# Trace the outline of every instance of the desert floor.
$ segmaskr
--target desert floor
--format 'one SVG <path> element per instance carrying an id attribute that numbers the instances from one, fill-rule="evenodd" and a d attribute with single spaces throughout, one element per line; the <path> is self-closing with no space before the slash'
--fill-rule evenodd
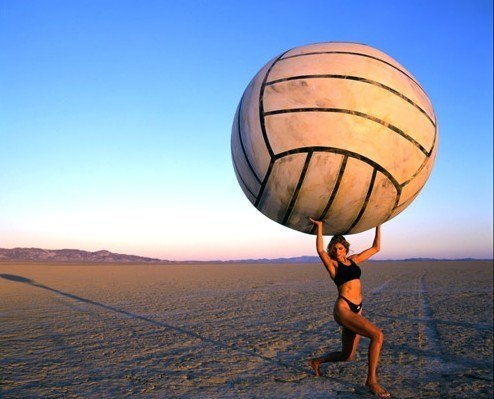
<path id="1" fill-rule="evenodd" d="M 322 377 L 314 378 L 307 366 L 307 358 L 340 348 L 340 329 L 332 317 L 333 304 L 337 295 L 336 287 L 320 264 L 103 265 L 4 264 L 0 267 L 0 397 L 5 398 L 336 398 L 372 397 L 363 387 L 366 376 L 368 339 L 362 338 L 355 361 L 321 366 Z M 382 384 L 397 398 L 491 398 L 493 394 L 493 262 L 473 261 L 469 262 L 379 262 L 363 264 L 364 315 L 384 330 L 385 339 L 379 370 Z"/>

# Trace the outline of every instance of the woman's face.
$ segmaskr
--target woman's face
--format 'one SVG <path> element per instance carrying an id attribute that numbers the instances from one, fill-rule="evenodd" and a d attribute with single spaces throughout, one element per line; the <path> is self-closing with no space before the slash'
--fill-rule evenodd
<path id="1" fill-rule="evenodd" d="M 340 243 L 336 243 L 335 245 L 336 257 L 339 258 L 345 258 L 347 251 L 345 247 Z"/>

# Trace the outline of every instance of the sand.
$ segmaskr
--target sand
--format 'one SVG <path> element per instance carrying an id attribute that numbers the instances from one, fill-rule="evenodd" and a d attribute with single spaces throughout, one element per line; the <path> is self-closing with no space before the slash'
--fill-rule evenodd
<path id="1" fill-rule="evenodd" d="M 314 264 L 144 265 L 71 265 L 2 263 L 0 269 L 0 397 L 5 398 L 338 398 L 372 397 L 362 388 L 365 381 L 368 339 L 362 338 L 355 361 L 321 366 L 322 377 L 314 378 L 306 365 L 308 357 L 339 349 L 340 331 L 331 314 L 337 292 L 321 265 Z M 493 262 L 474 261 L 469 262 L 379 262 L 363 265 L 364 315 L 384 330 L 385 339 L 379 370 L 382 383 L 396 398 L 491 398 L 493 394 L 493 297 Z"/>

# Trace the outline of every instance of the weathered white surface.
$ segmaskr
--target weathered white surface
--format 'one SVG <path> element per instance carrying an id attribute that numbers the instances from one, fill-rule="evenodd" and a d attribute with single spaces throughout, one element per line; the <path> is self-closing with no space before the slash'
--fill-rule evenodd
<path id="1" fill-rule="evenodd" d="M 248 199 L 264 214 L 277 222 L 306 233 L 314 232 L 307 216 L 327 219 L 324 234 L 355 233 L 367 230 L 383 223 L 403 211 L 419 193 L 430 175 L 437 149 L 437 127 L 433 108 L 426 94 L 409 72 L 389 56 L 369 46 L 352 43 L 320 43 L 293 49 L 268 62 L 248 85 L 235 116 L 232 132 L 232 155 L 238 180 Z"/>

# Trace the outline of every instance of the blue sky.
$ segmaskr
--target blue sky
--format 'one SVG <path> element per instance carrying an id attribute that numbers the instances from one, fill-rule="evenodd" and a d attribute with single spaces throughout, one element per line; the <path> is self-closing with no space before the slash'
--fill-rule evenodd
<path id="1" fill-rule="evenodd" d="M 408 209 L 384 225 L 381 258 L 434 257 L 492 257 L 493 160 L 492 1 L 280 1 L 260 2 L 198 1 L 178 2 L 156 1 L 44 1 L 0 0 L 0 247 L 78 248 L 92 251 L 101 249 L 169 259 L 228 259 L 314 255 L 314 238 L 274 223 L 251 206 L 236 181 L 230 158 L 230 132 L 236 106 L 248 82 L 269 59 L 293 47 L 324 41 L 350 41 L 368 44 L 389 54 L 412 73 L 429 95 L 437 116 L 440 136 L 439 151 L 433 172 L 423 191 Z M 356 251 L 372 243 L 372 231 L 349 237 Z"/>

